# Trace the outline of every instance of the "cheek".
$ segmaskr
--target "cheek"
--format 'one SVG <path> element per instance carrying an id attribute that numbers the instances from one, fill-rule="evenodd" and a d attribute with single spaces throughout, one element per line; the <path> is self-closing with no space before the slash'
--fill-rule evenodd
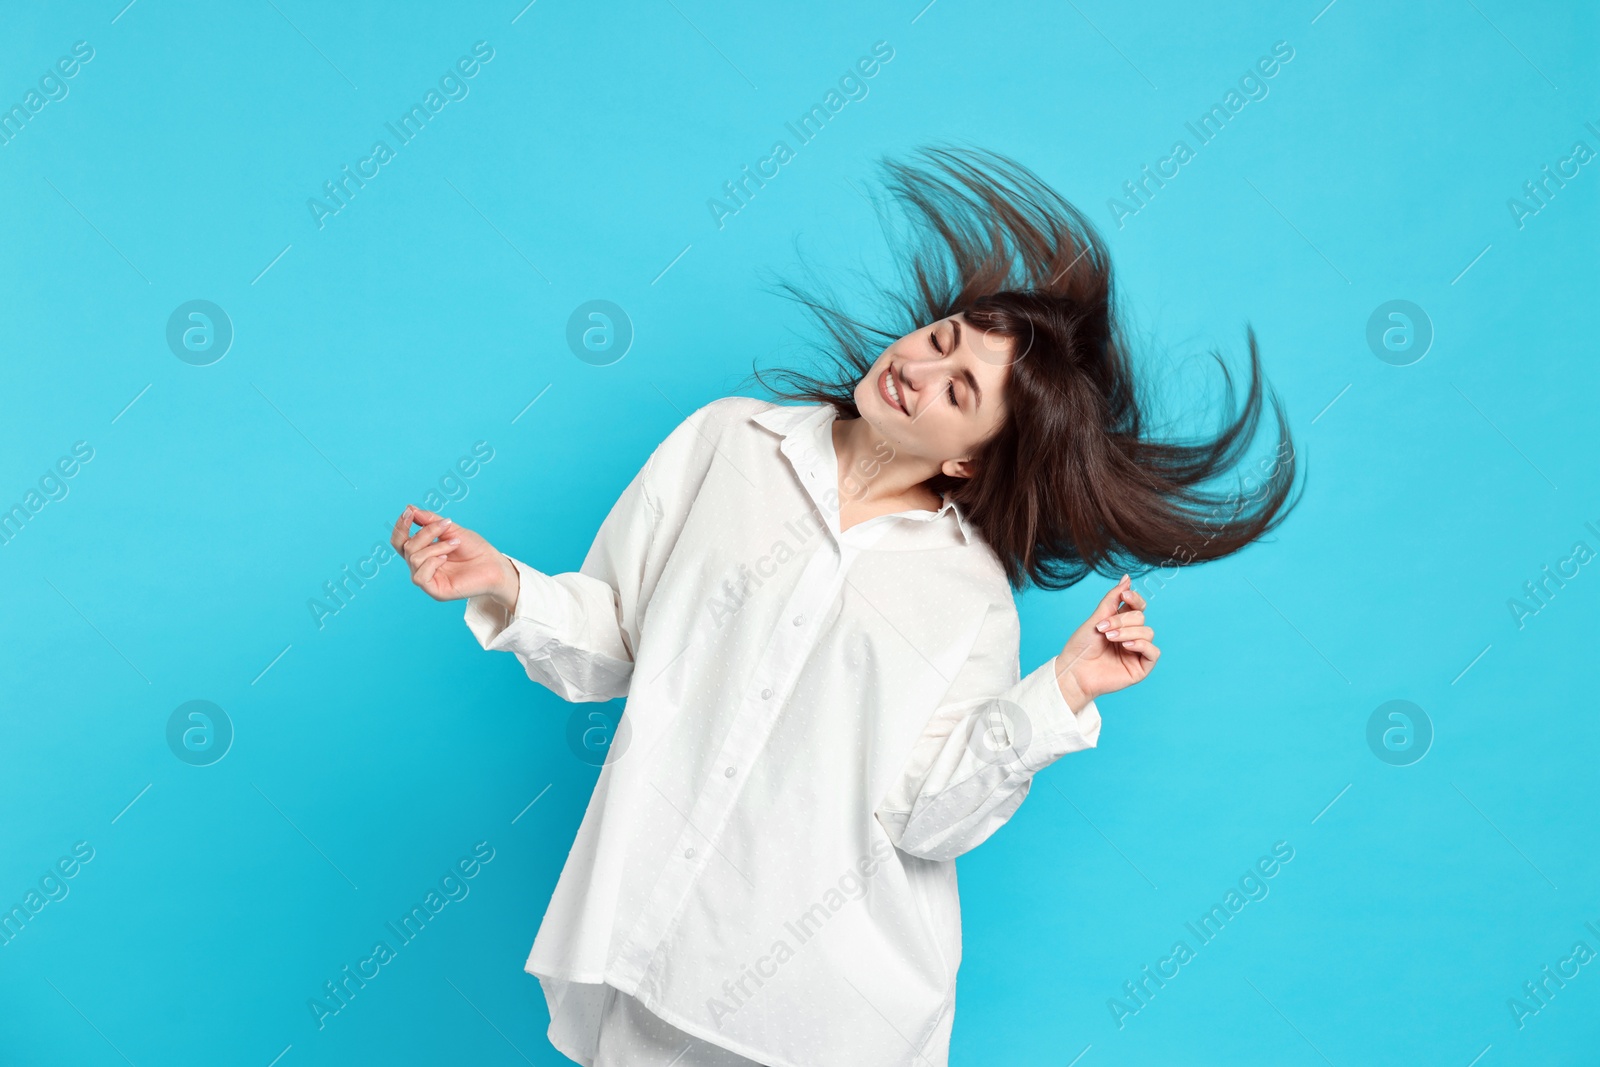
<path id="1" fill-rule="evenodd" d="M 914 435 L 919 445 L 918 452 L 932 458 L 954 457 L 966 454 L 966 449 L 973 436 L 963 417 L 953 408 L 942 402 L 939 408 L 929 411 L 912 426 L 908 432 Z"/>

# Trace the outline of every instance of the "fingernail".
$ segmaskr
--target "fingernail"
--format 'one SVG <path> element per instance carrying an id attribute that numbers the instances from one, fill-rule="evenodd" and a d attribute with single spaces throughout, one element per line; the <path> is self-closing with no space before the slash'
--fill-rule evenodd
<path id="1" fill-rule="evenodd" d="M 452 520 L 447 518 L 442 519 L 443 525 L 447 527 L 452 524 Z"/>
<path id="2" fill-rule="evenodd" d="M 1102 621 L 1101 623 L 1097 624 L 1096 629 L 1102 632 L 1106 630 L 1110 623 L 1106 621 Z"/>
<path id="3" fill-rule="evenodd" d="M 1105 636 L 1109 639 L 1116 639 L 1120 631 L 1118 630 L 1110 630 L 1105 633 Z"/>
<path id="4" fill-rule="evenodd" d="M 456 545 L 460 543 L 460 541 L 457 537 L 456 539 L 451 539 L 446 543 L 452 545 Z"/>

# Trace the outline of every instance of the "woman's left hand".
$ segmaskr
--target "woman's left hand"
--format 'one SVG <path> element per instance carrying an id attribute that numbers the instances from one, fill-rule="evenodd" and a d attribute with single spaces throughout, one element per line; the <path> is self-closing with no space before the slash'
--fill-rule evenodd
<path id="1" fill-rule="evenodd" d="M 1075 711 L 1088 702 L 1142 681 L 1152 670 L 1160 655 L 1160 649 L 1153 644 L 1154 630 L 1145 624 L 1146 601 L 1131 585 L 1131 578 L 1125 575 L 1102 600 L 1091 615 L 1070 637 L 1056 660 L 1057 678 L 1063 693 Z"/>

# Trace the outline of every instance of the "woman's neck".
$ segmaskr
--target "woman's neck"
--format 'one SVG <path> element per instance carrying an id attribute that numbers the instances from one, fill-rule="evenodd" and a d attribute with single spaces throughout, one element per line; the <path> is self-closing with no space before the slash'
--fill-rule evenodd
<path id="1" fill-rule="evenodd" d="M 891 444 L 874 431 L 868 421 L 859 418 L 835 419 L 832 426 L 832 437 L 839 468 L 838 472 L 841 498 L 865 506 L 896 505 L 892 510 L 927 507 L 935 511 L 942 503 L 938 495 L 923 484 L 940 471 L 937 465 L 896 452 Z"/>

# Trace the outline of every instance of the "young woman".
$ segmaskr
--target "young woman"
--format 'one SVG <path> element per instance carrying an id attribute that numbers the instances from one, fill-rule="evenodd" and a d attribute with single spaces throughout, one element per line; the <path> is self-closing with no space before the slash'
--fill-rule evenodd
<path id="1" fill-rule="evenodd" d="M 805 297 L 836 345 L 837 373 L 819 379 L 788 371 L 790 406 L 735 395 L 701 406 L 667 435 L 613 505 L 578 572 L 542 574 L 441 515 L 407 506 L 392 534 L 419 587 L 437 600 L 467 599 L 465 622 L 485 649 L 513 651 L 530 677 L 570 702 L 627 698 L 624 712 L 525 968 L 543 983 L 554 1046 L 582 1065 L 945 1065 L 961 949 L 955 858 L 984 841 L 1018 809 L 1040 769 L 1099 740 L 1098 699 L 1143 680 L 1160 658 L 1142 597 L 1125 573 L 1050 660 L 1021 675 L 1017 587 L 1066 588 L 1091 573 L 1181 566 L 1234 553 L 1275 526 L 1291 508 L 1294 456 L 1277 400 L 1278 461 L 1249 493 L 1205 489 L 1238 465 L 1258 425 L 1263 393 L 1253 336 L 1248 400 L 1215 437 L 1186 443 L 1152 440 L 1114 312 L 1108 254 L 1085 219 L 1030 172 L 1003 156 L 967 149 L 931 149 L 923 167 L 889 163 L 893 191 L 924 231 L 885 323 L 872 327 Z"/>

